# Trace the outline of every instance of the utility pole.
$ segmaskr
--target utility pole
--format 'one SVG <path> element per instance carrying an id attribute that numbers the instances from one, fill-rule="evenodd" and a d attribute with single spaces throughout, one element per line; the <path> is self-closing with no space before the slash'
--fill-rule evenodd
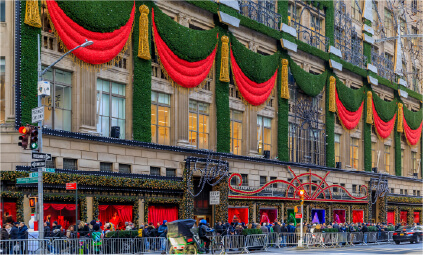
<path id="1" fill-rule="evenodd" d="M 305 190 L 299 190 L 298 193 L 300 198 L 301 210 L 300 227 L 300 239 L 298 243 L 298 247 L 302 248 L 303 246 L 303 211 L 303 206 L 304 200 Z"/>

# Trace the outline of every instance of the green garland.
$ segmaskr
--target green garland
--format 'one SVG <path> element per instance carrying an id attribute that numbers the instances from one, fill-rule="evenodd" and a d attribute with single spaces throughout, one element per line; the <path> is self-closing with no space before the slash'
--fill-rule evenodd
<path id="1" fill-rule="evenodd" d="M 157 6 L 153 4 L 156 25 L 158 32 L 163 40 L 172 51 L 174 53 L 179 57 L 190 62 L 202 60 L 209 56 L 216 47 L 218 27 L 210 30 L 201 31 L 188 28 L 181 25 L 173 20 L 167 15 L 162 12 Z"/>
<path id="2" fill-rule="evenodd" d="M 423 112 L 422 110 L 423 108 L 420 108 L 420 110 L 416 112 L 411 111 L 404 105 L 403 109 L 404 117 L 406 120 L 409 127 L 414 130 L 418 129 L 422 121 L 423 116 Z"/>
<path id="3" fill-rule="evenodd" d="M 215 222 L 219 221 L 224 222 L 228 222 L 228 196 L 229 192 L 228 181 L 228 177 L 224 177 L 221 181 L 220 183 L 213 187 L 213 191 L 220 191 L 220 204 L 215 206 L 215 213 L 214 211 L 215 217 Z"/>
<path id="4" fill-rule="evenodd" d="M 335 113 L 330 111 L 329 110 L 329 96 L 325 96 L 325 125 L 327 138 L 326 136 L 326 166 L 331 167 L 335 167 Z M 326 92 L 330 91 L 330 79 L 327 79 L 326 86 Z M 326 64 L 326 67 L 328 71 L 327 75 L 330 77 L 330 76 L 334 75 L 333 71 L 330 69 L 328 69 L 328 64 Z"/>
<path id="5" fill-rule="evenodd" d="M 212 13 L 216 14 L 218 9 L 218 5 L 216 2 L 212 1 L 201 1 L 193 0 L 189 0 L 185 2 L 187 2 L 202 9 L 206 10 Z"/>
<path id="6" fill-rule="evenodd" d="M 79 25 L 90 31 L 97 32 L 111 32 L 123 26 L 128 22 L 134 2 L 132 1 L 100 1 L 96 0 L 88 1 L 68 1 L 57 1 L 59 7 L 63 10 L 66 15 Z"/>
<path id="7" fill-rule="evenodd" d="M 20 222 L 24 221 L 24 206 L 23 202 L 24 196 L 22 192 L 4 191 L 0 193 L 0 197 L 3 198 L 7 198 L 16 199 L 16 221 Z"/>
<path id="8" fill-rule="evenodd" d="M 148 209 L 149 205 L 154 203 L 167 204 L 175 204 L 177 205 L 179 209 L 179 213 L 178 217 L 181 219 L 189 219 L 181 217 L 181 205 L 182 201 L 180 198 L 176 198 L 156 197 L 148 197 L 150 198 L 145 198 L 144 203 L 144 222 L 148 222 Z M 189 217 L 192 218 L 194 217 Z"/>
<path id="9" fill-rule="evenodd" d="M 325 26 L 325 34 L 329 39 L 329 45 L 335 45 L 334 30 L 335 24 L 334 20 L 335 14 L 334 1 L 322 1 L 322 3 L 326 3 L 326 8 L 325 15 L 326 13 Z"/>
<path id="10" fill-rule="evenodd" d="M 281 15 L 282 19 L 282 23 L 288 24 L 289 20 L 288 19 L 288 3 L 290 2 L 283 0 L 278 0 L 277 3 L 278 11 L 276 12 Z"/>
<path id="11" fill-rule="evenodd" d="M 373 101 L 375 108 L 376 111 L 381 119 L 385 122 L 387 122 L 391 120 L 397 112 L 397 101 L 396 97 L 392 102 L 387 102 L 378 97 L 378 96 L 374 91 L 373 93 Z"/>
<path id="12" fill-rule="evenodd" d="M 133 32 L 133 45 L 132 49 L 133 53 L 133 63 L 134 67 L 133 72 L 133 110 L 132 117 L 133 127 L 132 131 L 134 140 L 145 142 L 151 142 L 152 138 L 151 131 L 151 60 L 145 60 L 137 57 L 138 53 L 139 43 L 138 36 L 139 38 L 139 20 L 140 14 L 137 10 L 135 17 Z M 136 9 L 139 9 L 140 5 L 145 4 L 149 7 L 150 11 L 149 16 L 149 25 L 148 40 L 150 44 L 150 54 L 151 52 L 151 2 L 144 2 L 136 1 Z"/>
<path id="13" fill-rule="evenodd" d="M 288 117 L 289 111 L 289 100 L 278 97 L 278 130 L 277 143 L 278 141 L 277 147 L 278 151 L 277 152 L 278 159 L 281 161 L 288 162 L 290 161 L 289 152 L 289 139 L 288 141 L 289 125 Z M 278 72 L 277 83 L 277 95 L 281 95 L 281 72 L 280 68 Z M 284 55 L 287 53 L 283 53 Z"/>
<path id="14" fill-rule="evenodd" d="M 52 194 L 48 194 L 44 193 L 44 201 L 51 201 L 70 202 L 75 202 L 75 195 L 64 195 Z M 80 212 L 79 219 L 85 222 L 86 222 L 88 218 L 87 215 L 87 205 L 86 196 L 81 194 L 82 195 L 78 195 L 78 199 L 79 203 L 78 207 L 80 208 Z"/>
<path id="15" fill-rule="evenodd" d="M 423 204 L 423 199 L 419 197 L 405 197 L 391 196 L 387 196 L 387 202 L 394 203 L 401 203 L 418 204 Z"/>
<path id="16" fill-rule="evenodd" d="M 364 150 L 364 170 L 369 172 L 372 171 L 372 152 L 371 148 L 372 144 L 371 138 L 372 130 L 372 124 L 368 124 L 366 121 L 367 114 L 366 108 L 367 110 L 367 101 L 368 100 L 364 99 L 364 108 L 362 116 L 363 130 Z M 368 84 L 367 80 L 363 79 L 363 83 L 365 88 L 365 95 L 367 95 L 367 92 L 372 89 L 371 88 L 370 84 Z"/>
<path id="17" fill-rule="evenodd" d="M 194 217 L 194 202 L 193 191 L 192 189 L 193 185 L 192 181 L 189 186 L 188 183 L 188 177 L 190 173 L 189 169 L 184 168 L 183 177 L 183 187 L 184 193 L 181 204 L 180 209 L 180 213 L 179 218 L 184 219 L 190 219 Z"/>
<path id="18" fill-rule="evenodd" d="M 349 88 L 336 76 L 335 75 L 336 81 L 336 87 L 338 94 L 338 96 L 343 105 L 349 111 L 350 111 L 354 112 L 358 110 L 362 103 L 366 95 L 365 92 L 365 86 L 360 87 L 362 88 L 357 89 Z"/>
<path id="19" fill-rule="evenodd" d="M 93 219 L 98 219 L 99 215 L 99 205 L 101 202 L 104 203 L 128 203 L 132 205 L 132 212 L 133 218 L 132 220 L 135 225 L 138 226 L 139 212 L 138 214 L 139 208 L 139 201 L 138 197 L 134 197 L 120 196 L 97 196 L 93 197 Z"/>
<path id="20" fill-rule="evenodd" d="M 326 83 L 327 78 L 328 76 L 328 72 L 327 70 L 321 74 L 317 75 L 312 74 L 305 71 L 291 59 L 289 59 L 289 65 L 292 73 L 294 77 L 296 83 L 300 88 L 303 91 L 309 96 L 314 97 L 321 93 Z"/>
<path id="21" fill-rule="evenodd" d="M 401 163 L 402 159 L 401 150 L 401 135 L 398 131 L 397 133 L 398 118 L 396 118 L 393 132 L 394 134 L 394 150 L 395 156 L 394 154 L 395 159 L 395 163 L 394 161 L 395 167 L 395 175 L 398 176 L 403 176 L 402 174 Z"/>
<path id="22" fill-rule="evenodd" d="M 1 171 L 0 174 L 0 179 L 4 181 L 9 181 L 16 182 L 17 177 L 18 178 L 22 178 L 29 177 L 29 172 L 27 171 Z"/>
<path id="23" fill-rule="evenodd" d="M 221 42 L 220 38 L 224 35 L 226 35 L 225 30 L 220 26 L 219 33 L 219 40 L 218 49 L 216 54 L 215 77 L 215 89 L 216 111 L 216 122 L 217 140 L 217 144 L 216 148 L 218 152 L 225 152 L 229 153 L 231 150 L 230 146 L 231 142 L 230 126 L 231 125 L 230 120 L 229 95 L 229 82 L 224 82 L 220 81 L 221 50 Z"/>
<path id="24" fill-rule="evenodd" d="M 20 1 L 20 27 L 21 45 L 20 74 L 21 79 L 20 90 L 21 91 L 20 96 L 21 103 L 20 107 L 21 111 L 21 125 L 30 124 L 32 120 L 32 109 L 37 107 L 37 84 L 38 78 L 37 67 L 38 59 L 37 46 L 38 48 L 37 36 L 41 34 L 41 29 L 30 26 L 24 23 L 26 7 L 26 1 Z"/>
<path id="25" fill-rule="evenodd" d="M 243 72 L 248 78 L 257 83 L 261 83 L 266 81 L 270 79 L 274 74 L 277 68 L 279 67 L 280 53 L 278 52 L 272 55 L 266 56 L 256 53 L 252 51 L 247 48 L 235 38 L 235 36 L 230 33 L 229 35 L 233 53 L 237 63 Z"/>

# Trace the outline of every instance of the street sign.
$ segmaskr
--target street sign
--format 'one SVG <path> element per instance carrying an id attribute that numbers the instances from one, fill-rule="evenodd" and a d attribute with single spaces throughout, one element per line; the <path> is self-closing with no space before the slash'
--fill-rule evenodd
<path id="1" fill-rule="evenodd" d="M 43 153 L 36 152 L 32 152 L 32 159 L 45 160 L 51 161 L 52 159 L 52 158 L 51 154 Z"/>
<path id="2" fill-rule="evenodd" d="M 26 178 L 17 178 L 17 184 L 23 184 L 34 183 L 38 183 L 38 177 L 28 177 Z"/>
<path id="3" fill-rule="evenodd" d="M 32 162 L 31 163 L 31 168 L 45 167 L 46 166 L 46 162 L 44 161 L 34 161 Z"/>
<path id="4" fill-rule="evenodd" d="M 38 172 L 31 172 L 29 176 L 30 178 L 33 177 L 33 178 L 38 177 Z"/>
<path id="5" fill-rule="evenodd" d="M 302 217 L 302 213 L 296 213 L 295 216 L 296 219 L 301 219 Z"/>
<path id="6" fill-rule="evenodd" d="M 76 190 L 77 188 L 77 183 L 66 183 L 66 190 Z"/>
<path id="7" fill-rule="evenodd" d="M 42 171 L 44 172 L 51 173 L 55 173 L 55 168 L 43 168 Z"/>
<path id="8" fill-rule="evenodd" d="M 44 108 L 42 105 L 41 107 L 33 108 L 32 111 L 32 123 L 34 123 L 44 120 Z"/>
<path id="9" fill-rule="evenodd" d="M 219 205 L 220 203 L 220 191 L 210 191 L 210 197 L 209 201 L 210 205 Z"/>

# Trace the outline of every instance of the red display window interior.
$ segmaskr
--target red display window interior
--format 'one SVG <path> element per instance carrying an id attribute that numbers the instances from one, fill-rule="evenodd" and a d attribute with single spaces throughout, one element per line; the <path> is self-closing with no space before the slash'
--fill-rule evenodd
<path id="1" fill-rule="evenodd" d="M 248 212 L 249 214 L 248 208 L 228 208 L 228 221 L 231 222 L 236 222 L 240 223 L 245 222 L 243 223 L 248 223 Z"/>
<path id="2" fill-rule="evenodd" d="M 267 223 L 272 223 L 276 221 L 277 219 L 277 209 L 260 209 L 260 224 L 264 222 Z"/>
<path id="3" fill-rule="evenodd" d="M 387 223 L 395 224 L 395 212 L 393 211 L 388 211 L 387 214 Z"/>
<path id="4" fill-rule="evenodd" d="M 178 219 L 178 207 L 175 205 L 171 206 L 161 205 L 149 205 L 148 208 L 148 222 L 153 224 L 155 227 L 158 223 L 162 224 L 163 221 L 166 220 L 169 222 L 171 222 Z"/>
<path id="5" fill-rule="evenodd" d="M 46 221 L 50 222 L 50 226 L 52 229 L 52 223 L 55 221 L 65 229 L 67 229 L 70 225 L 74 225 L 75 223 L 75 211 L 76 205 L 74 204 L 66 204 L 48 203 L 44 203 L 44 219 L 45 223 Z M 78 216 L 80 211 L 80 207 L 78 205 Z"/>
<path id="6" fill-rule="evenodd" d="M 400 214 L 400 221 L 402 225 L 406 225 L 408 221 L 407 220 L 408 212 L 406 211 L 401 211 Z"/>
<path id="7" fill-rule="evenodd" d="M 363 223 L 364 221 L 364 211 L 362 210 L 354 210 L 352 211 L 353 213 L 353 223 Z"/>
<path id="8" fill-rule="evenodd" d="M 333 213 L 333 220 L 338 223 L 345 223 L 345 217 L 346 215 L 345 210 L 334 210 Z"/>
<path id="9" fill-rule="evenodd" d="M 103 227 L 106 222 L 108 222 L 112 223 L 115 229 L 124 229 L 125 227 L 125 222 L 132 222 L 133 218 L 133 206 L 131 205 L 99 205 L 99 219 L 101 223 L 102 221 Z"/>
<path id="10" fill-rule="evenodd" d="M 414 212 L 414 223 L 419 223 L 420 221 L 420 213 L 422 212 L 416 211 L 418 212 Z"/>
<path id="11" fill-rule="evenodd" d="M 16 222 L 17 218 L 16 217 L 16 202 L 3 202 L 5 203 L 1 203 L 1 213 L 2 217 L 0 217 L 0 223 L 1 227 L 3 227 L 3 223 L 6 222 Z"/>

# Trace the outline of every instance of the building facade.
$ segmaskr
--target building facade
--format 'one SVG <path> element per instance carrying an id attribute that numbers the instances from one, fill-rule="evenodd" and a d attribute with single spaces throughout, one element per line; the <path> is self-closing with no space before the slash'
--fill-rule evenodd
<path id="1" fill-rule="evenodd" d="M 31 210 L 27 199 L 37 192 L 37 184 L 16 184 L 16 178 L 29 176 L 32 151 L 17 146 L 20 125 L 31 124 L 31 109 L 37 106 L 37 39 L 40 35 L 42 67 L 47 67 L 69 50 L 88 39 L 94 41 L 93 45 L 76 51 L 59 62 L 44 75 L 42 79 L 50 82 L 51 95 L 44 97 L 43 152 L 52 154 L 53 160 L 47 162 L 47 168 L 56 168 L 56 173 L 44 175 L 45 215 L 69 225 L 74 221 L 71 204 L 75 202 L 74 191 L 65 191 L 65 183 L 75 181 L 79 184 L 80 218 L 88 221 L 98 218 L 103 221 L 159 222 L 165 210 L 167 220 L 182 218 L 252 222 L 281 220 L 294 222 L 293 209 L 298 203 L 297 189 L 306 189 L 304 218 L 310 222 L 361 222 L 422 223 L 422 144 L 421 140 L 422 114 L 422 38 L 393 38 L 399 35 L 422 34 L 422 3 L 417 1 L 306 1 L 138 1 L 106 2 L 84 1 L 80 3 L 29 0 L 25 1 L 1 1 L 1 184 L 2 214 L 7 213 L 17 220 L 29 221 Z M 209 191 L 220 191 L 220 205 L 209 205 Z M 205 182 L 203 177 L 208 173 L 216 174 Z"/>

